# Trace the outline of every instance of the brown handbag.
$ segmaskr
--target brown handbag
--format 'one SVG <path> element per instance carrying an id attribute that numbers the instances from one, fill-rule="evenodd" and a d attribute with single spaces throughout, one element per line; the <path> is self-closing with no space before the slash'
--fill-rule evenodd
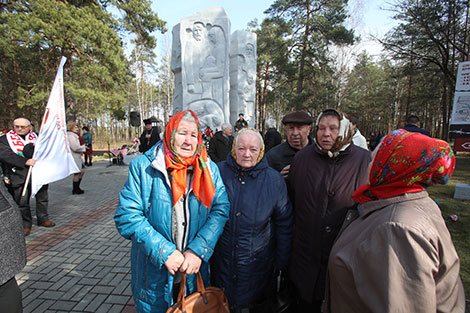
<path id="1" fill-rule="evenodd" d="M 166 313 L 230 313 L 228 301 L 222 289 L 215 287 L 209 287 L 205 288 L 200 271 L 197 274 L 197 291 L 186 297 L 184 297 L 184 292 L 186 280 L 186 273 L 182 274 L 180 285 L 180 290 L 178 296 L 178 301 L 167 310 Z"/>

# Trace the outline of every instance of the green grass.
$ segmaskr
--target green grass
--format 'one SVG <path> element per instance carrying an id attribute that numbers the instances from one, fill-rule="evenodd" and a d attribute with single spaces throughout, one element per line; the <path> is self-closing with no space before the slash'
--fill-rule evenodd
<path id="1" fill-rule="evenodd" d="M 467 312 L 470 312 L 470 303 L 468 299 L 470 299 L 470 200 L 461 200 L 453 198 L 456 183 L 463 183 L 468 184 L 470 181 L 470 156 L 457 156 L 456 161 L 456 168 L 449 184 L 432 186 L 428 190 L 430 197 L 439 202 L 443 217 L 452 236 L 454 244 L 460 258 L 461 264 L 460 275 L 464 285 L 467 302 Z M 452 214 L 458 215 L 458 219 L 455 223 L 449 216 Z"/>

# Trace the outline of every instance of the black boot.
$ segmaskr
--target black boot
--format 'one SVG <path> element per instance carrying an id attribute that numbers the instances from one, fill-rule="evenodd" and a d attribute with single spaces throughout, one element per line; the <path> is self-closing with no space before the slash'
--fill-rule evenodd
<path id="1" fill-rule="evenodd" d="M 81 185 L 82 178 L 80 178 L 78 182 L 78 191 L 79 189 L 80 193 L 84 193 L 85 191 L 81 189 L 80 188 L 80 183 Z"/>
<path id="2" fill-rule="evenodd" d="M 85 192 L 79 188 L 80 181 L 77 182 L 73 181 L 73 189 L 72 194 L 82 194 Z"/>

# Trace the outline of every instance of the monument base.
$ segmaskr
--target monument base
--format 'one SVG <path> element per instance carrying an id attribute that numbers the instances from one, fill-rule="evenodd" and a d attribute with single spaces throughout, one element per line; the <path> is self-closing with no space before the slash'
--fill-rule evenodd
<path id="1" fill-rule="evenodd" d="M 470 200 L 470 185 L 466 184 L 458 183 L 456 183 L 454 195 L 454 198 L 459 199 L 466 200 Z"/>

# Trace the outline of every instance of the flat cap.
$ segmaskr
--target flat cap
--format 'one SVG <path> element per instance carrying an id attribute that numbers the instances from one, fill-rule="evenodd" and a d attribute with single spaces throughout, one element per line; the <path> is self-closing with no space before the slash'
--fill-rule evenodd
<path id="1" fill-rule="evenodd" d="M 285 125 L 289 123 L 298 124 L 308 125 L 313 123 L 313 118 L 307 113 L 303 111 L 295 111 L 284 116 L 281 122 Z"/>

